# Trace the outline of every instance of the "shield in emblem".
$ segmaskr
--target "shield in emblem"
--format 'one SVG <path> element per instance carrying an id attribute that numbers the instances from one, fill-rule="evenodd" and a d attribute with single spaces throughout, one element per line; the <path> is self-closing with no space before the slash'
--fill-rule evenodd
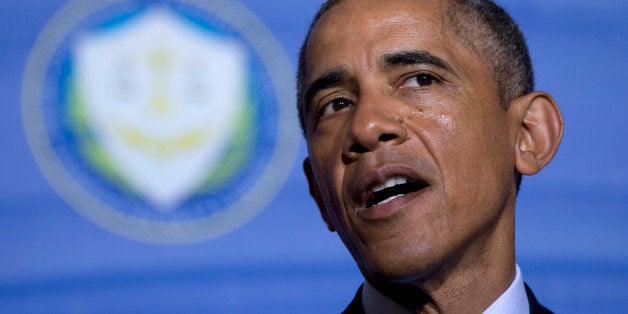
<path id="1" fill-rule="evenodd" d="M 83 36 L 73 48 L 77 93 L 94 137 L 111 162 L 118 175 L 131 190 L 160 211 L 167 212 L 173 210 L 190 196 L 217 167 L 233 139 L 237 122 L 242 115 L 246 100 L 247 63 L 245 50 L 236 42 L 198 29 L 194 25 L 165 8 L 156 8 L 132 19 L 125 27 Z"/>

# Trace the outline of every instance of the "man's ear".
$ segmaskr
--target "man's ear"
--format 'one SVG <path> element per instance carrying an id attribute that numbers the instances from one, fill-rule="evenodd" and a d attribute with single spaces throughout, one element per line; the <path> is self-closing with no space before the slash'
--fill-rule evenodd
<path id="1" fill-rule="evenodd" d="M 562 138 L 564 124 L 562 116 L 556 103 L 551 96 L 544 92 L 533 92 L 513 100 L 510 104 L 508 111 L 511 126 L 515 128 L 515 146 L 516 153 L 515 158 L 515 166 L 519 173 L 526 175 L 532 175 L 538 173 L 543 167 L 549 163 L 556 153 Z"/>
<path id="2" fill-rule="evenodd" d="M 321 215 L 328 228 L 332 232 L 336 231 L 331 222 L 328 213 L 320 192 L 318 185 L 314 176 L 313 171 L 310 160 L 306 157 L 303 162 L 303 169 L 308 181 L 309 188 L 310 194 L 315 201 L 319 209 Z"/>

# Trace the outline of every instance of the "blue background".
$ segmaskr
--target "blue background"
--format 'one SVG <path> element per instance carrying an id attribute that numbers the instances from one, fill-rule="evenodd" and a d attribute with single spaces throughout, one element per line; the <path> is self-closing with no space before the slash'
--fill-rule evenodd
<path id="1" fill-rule="evenodd" d="M 126 312 L 291 313 L 334 313 L 343 309 L 361 282 L 361 277 L 351 258 L 335 235 L 327 231 L 307 193 L 306 181 L 300 170 L 300 161 L 305 155 L 303 142 L 292 175 L 275 200 L 265 211 L 243 227 L 221 238 L 198 244 L 178 246 L 160 246 L 140 243 L 109 233 L 81 217 L 56 195 L 40 173 L 28 148 L 22 128 L 19 98 L 22 74 L 30 48 L 48 19 L 63 5 L 65 1 L 9 1 L 0 2 L 0 290 L 0 313 L 33 312 L 96 313 Z M 539 175 L 524 179 L 517 210 L 517 256 L 525 278 L 543 304 L 561 313 L 620 313 L 628 308 L 628 154 L 626 119 L 628 115 L 628 1 L 499 0 L 515 17 L 527 37 L 536 72 L 538 89 L 549 91 L 561 106 L 566 125 L 563 143 L 554 161 Z M 264 21 L 283 46 L 294 67 L 299 46 L 319 1 L 246 0 L 242 1 Z"/>

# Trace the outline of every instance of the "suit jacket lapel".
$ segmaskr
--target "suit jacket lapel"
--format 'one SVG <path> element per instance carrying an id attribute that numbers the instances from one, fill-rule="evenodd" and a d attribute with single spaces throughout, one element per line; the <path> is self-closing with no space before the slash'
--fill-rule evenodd
<path id="1" fill-rule="evenodd" d="M 524 283 L 529 305 L 530 310 L 530 314 L 549 314 L 554 313 L 540 304 L 527 284 Z"/>
<path id="2" fill-rule="evenodd" d="M 357 291 L 352 301 L 342 313 L 343 314 L 363 314 L 365 313 L 362 302 L 362 295 L 363 285 L 361 285 Z"/>

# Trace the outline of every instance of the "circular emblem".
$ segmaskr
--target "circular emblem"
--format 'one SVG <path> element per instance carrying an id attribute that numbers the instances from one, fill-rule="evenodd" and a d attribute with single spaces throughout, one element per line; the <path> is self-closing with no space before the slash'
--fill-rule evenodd
<path id="1" fill-rule="evenodd" d="M 201 241 L 222 235 L 246 223 L 267 206 L 286 179 L 296 156 L 299 138 L 293 106 L 293 80 L 290 64 L 280 46 L 260 20 L 242 5 L 232 0 L 216 1 L 175 0 L 167 1 L 110 0 L 106 1 L 74 1 L 66 5 L 50 20 L 37 39 L 27 63 L 22 85 L 22 115 L 27 140 L 40 168 L 55 190 L 79 213 L 107 230 L 139 241 L 174 244 Z"/>

